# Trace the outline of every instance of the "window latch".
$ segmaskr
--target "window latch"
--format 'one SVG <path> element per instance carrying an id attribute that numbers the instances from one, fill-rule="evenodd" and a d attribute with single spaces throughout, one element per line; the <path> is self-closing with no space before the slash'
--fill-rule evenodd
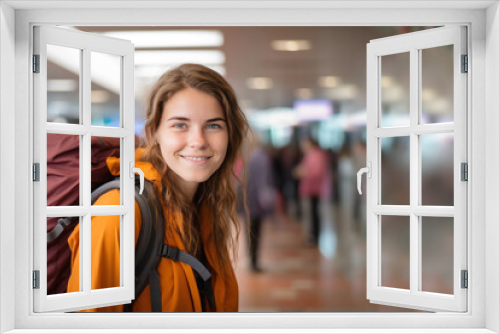
<path id="1" fill-rule="evenodd" d="M 135 177 L 134 173 L 138 173 L 140 177 L 140 189 L 139 194 L 141 194 L 142 195 L 144 187 L 144 173 L 141 169 L 137 168 L 134 167 L 134 162 L 131 161 L 129 164 L 130 176 L 132 179 Z"/>
<path id="2" fill-rule="evenodd" d="M 367 173 L 368 178 L 371 178 L 372 173 L 371 172 L 371 162 L 367 162 L 368 166 L 364 168 L 361 168 L 357 173 L 357 188 L 360 195 L 362 194 L 361 187 L 361 178 L 363 173 Z"/>

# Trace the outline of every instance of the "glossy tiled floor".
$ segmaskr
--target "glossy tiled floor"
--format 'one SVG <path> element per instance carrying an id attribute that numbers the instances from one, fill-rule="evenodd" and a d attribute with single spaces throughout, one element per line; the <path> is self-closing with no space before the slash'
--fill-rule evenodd
<path id="1" fill-rule="evenodd" d="M 240 312 L 410 312 L 411 310 L 372 304 L 366 299 L 366 255 L 364 228 L 332 205 L 323 203 L 323 221 L 319 248 L 305 245 L 305 224 L 291 218 L 290 214 L 279 214 L 272 218 L 265 220 L 263 224 L 259 259 L 262 272 L 255 273 L 250 270 L 246 240 L 242 238 L 240 242 L 239 260 L 236 271 L 239 283 L 240 295 Z M 396 276 L 391 282 L 398 284 Z"/>

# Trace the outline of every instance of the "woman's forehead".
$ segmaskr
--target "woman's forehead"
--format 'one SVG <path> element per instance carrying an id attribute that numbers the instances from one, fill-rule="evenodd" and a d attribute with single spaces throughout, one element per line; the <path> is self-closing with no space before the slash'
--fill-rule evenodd
<path id="1" fill-rule="evenodd" d="M 186 88 L 178 92 L 168 99 L 163 106 L 163 117 L 168 119 L 173 118 L 183 118 L 191 120 L 205 120 L 217 118 L 226 119 L 225 114 L 218 100 L 213 96 L 201 91 L 190 88 Z"/>

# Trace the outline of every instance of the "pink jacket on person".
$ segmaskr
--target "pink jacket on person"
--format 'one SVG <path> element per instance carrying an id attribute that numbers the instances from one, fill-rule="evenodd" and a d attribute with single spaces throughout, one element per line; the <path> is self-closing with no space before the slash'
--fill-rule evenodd
<path id="1" fill-rule="evenodd" d="M 330 184 L 329 163 L 325 152 L 319 148 L 315 148 L 305 154 L 300 165 L 304 168 L 304 174 L 301 179 L 299 185 L 299 193 L 300 197 L 312 197 L 310 196 L 327 197 L 330 195 Z"/>

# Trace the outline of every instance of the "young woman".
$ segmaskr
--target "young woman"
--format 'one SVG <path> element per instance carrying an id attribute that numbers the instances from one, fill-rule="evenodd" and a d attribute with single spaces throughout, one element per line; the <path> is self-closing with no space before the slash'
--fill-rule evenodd
<path id="1" fill-rule="evenodd" d="M 214 71 L 201 65 L 185 64 L 169 71 L 162 76 L 153 87 L 148 101 L 145 131 L 147 144 L 145 148 L 136 151 L 136 166 L 145 173 L 145 178 L 154 183 L 163 208 L 164 224 L 164 243 L 177 248 L 195 257 L 209 269 L 215 303 L 205 300 L 195 273 L 189 265 L 163 257 L 157 269 L 161 288 L 161 308 L 163 312 L 218 311 L 238 311 L 238 288 L 231 261 L 231 251 L 237 251 L 233 231 L 238 232 L 238 225 L 232 168 L 248 129 L 247 119 L 239 106 L 233 90 L 223 77 Z M 120 216 L 92 217 L 92 290 L 120 286 L 119 249 Z M 68 241 L 72 252 L 72 272 L 68 285 L 68 292 L 78 291 L 79 265 L 79 228 L 77 227 Z M 132 304 L 132 312 L 150 312 L 152 307 L 149 284 Z M 100 197 L 94 205 L 116 205 L 120 203 L 119 190 L 111 190 Z M 107 158 L 108 167 L 113 174 L 119 174 L 120 164 L 118 158 Z M 141 225 L 140 210 L 136 202 L 135 209 L 136 243 Z M 124 310 L 123 305 L 87 310 L 88 311 L 120 312 Z"/>

